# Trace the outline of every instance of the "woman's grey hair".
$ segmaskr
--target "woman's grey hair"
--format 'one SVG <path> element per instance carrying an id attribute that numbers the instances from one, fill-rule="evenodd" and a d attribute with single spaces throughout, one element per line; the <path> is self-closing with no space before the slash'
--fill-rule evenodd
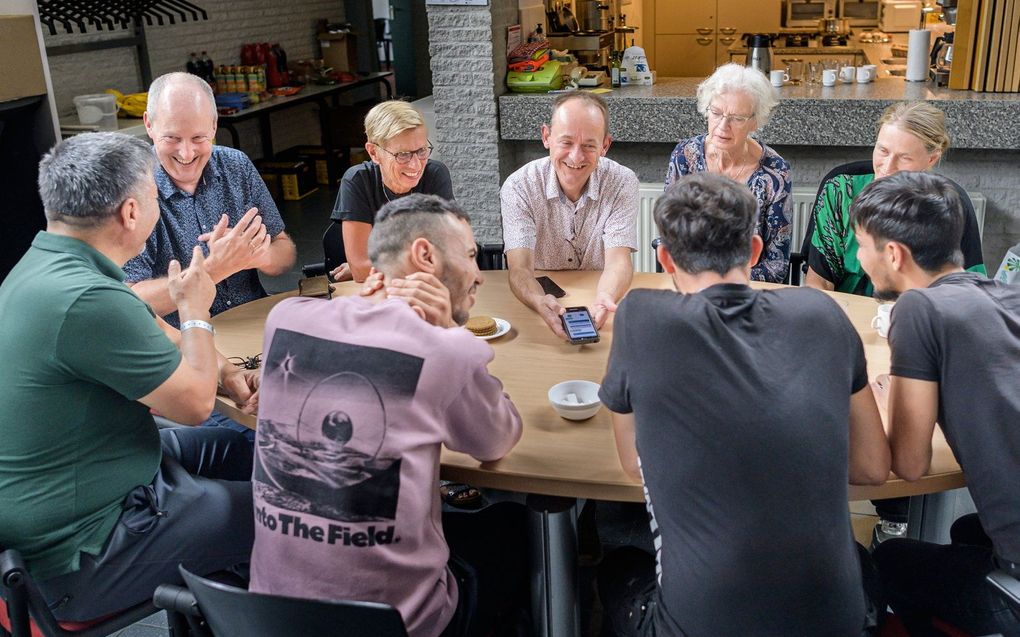
<path id="1" fill-rule="evenodd" d="M 768 78 L 759 70 L 734 63 L 727 63 L 717 68 L 715 72 L 700 84 L 697 89 L 697 108 L 699 113 L 706 117 L 712 101 L 722 94 L 734 92 L 743 92 L 751 98 L 754 104 L 754 115 L 758 128 L 764 127 L 769 120 L 771 112 L 778 103 L 778 98 Z"/>
<path id="2" fill-rule="evenodd" d="M 171 72 L 163 75 L 155 79 L 149 87 L 147 97 L 146 112 L 150 121 L 155 121 L 157 116 L 157 110 L 161 104 L 161 99 L 165 91 L 176 86 L 182 86 L 190 89 L 204 96 L 211 112 L 212 122 L 216 122 L 218 118 L 216 107 L 215 97 L 209 84 L 198 76 L 183 72 Z"/>
<path id="3" fill-rule="evenodd" d="M 80 134 L 60 142 L 47 153 L 40 162 L 38 182 L 40 194 L 47 219 L 81 227 L 98 227 L 116 213 L 125 200 L 139 194 L 139 188 L 152 178 L 155 156 L 150 145 L 138 138 L 114 132 Z"/>

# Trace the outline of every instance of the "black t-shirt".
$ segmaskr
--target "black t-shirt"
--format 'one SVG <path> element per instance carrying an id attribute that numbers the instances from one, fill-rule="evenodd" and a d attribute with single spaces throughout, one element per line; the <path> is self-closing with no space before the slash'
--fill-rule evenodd
<path id="1" fill-rule="evenodd" d="M 858 560 L 848 513 L 848 421 L 850 396 L 868 383 L 862 342 L 842 310 L 822 292 L 805 288 L 757 291 L 743 285 L 719 284 L 688 296 L 669 291 L 635 290 L 627 295 L 616 312 L 611 354 L 600 396 L 610 411 L 635 414 L 636 442 L 658 549 L 659 602 L 653 615 L 658 636 L 793 635 L 859 636 L 865 623 L 865 603 Z"/>
<path id="2" fill-rule="evenodd" d="M 943 276 L 926 288 L 904 292 L 894 307 L 889 337 L 892 352 L 891 371 L 893 375 L 939 383 L 938 420 L 953 451 L 964 472 L 983 527 L 992 540 L 996 553 L 1006 560 L 1020 562 L 1020 385 L 1020 287 L 1002 284 L 977 274 L 964 272 Z"/>
<path id="3" fill-rule="evenodd" d="M 341 181 L 339 193 L 330 218 L 335 221 L 356 221 L 373 224 L 376 212 L 388 201 L 396 199 L 400 196 L 384 188 L 379 166 L 370 160 L 353 167 L 346 171 Z M 449 171 L 444 164 L 435 160 L 428 160 L 419 184 L 410 192 L 436 195 L 449 200 L 453 199 L 452 183 Z"/>

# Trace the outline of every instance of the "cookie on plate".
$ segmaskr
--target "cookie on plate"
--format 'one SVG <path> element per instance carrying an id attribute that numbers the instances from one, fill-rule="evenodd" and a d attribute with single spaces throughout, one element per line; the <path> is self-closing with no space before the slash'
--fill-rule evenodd
<path id="1" fill-rule="evenodd" d="M 482 315 L 470 317 L 464 326 L 475 336 L 490 336 L 496 333 L 498 328 L 494 319 L 489 316 Z"/>

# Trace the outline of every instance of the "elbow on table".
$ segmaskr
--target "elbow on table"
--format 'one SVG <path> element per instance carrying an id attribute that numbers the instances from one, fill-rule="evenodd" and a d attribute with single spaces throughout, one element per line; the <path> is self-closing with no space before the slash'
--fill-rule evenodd
<path id="1" fill-rule="evenodd" d="M 911 482 L 916 481 L 924 477 L 928 469 L 927 463 L 911 462 L 894 458 L 892 465 L 892 469 L 895 474 L 904 480 Z"/>

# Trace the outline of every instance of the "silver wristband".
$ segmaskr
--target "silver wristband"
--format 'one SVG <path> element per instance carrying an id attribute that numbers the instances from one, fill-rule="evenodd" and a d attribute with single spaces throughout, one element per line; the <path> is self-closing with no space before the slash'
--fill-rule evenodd
<path id="1" fill-rule="evenodd" d="M 180 328 L 181 332 L 193 328 L 198 328 L 206 330 L 215 336 L 215 331 L 212 324 L 203 320 L 188 320 L 181 323 Z"/>

